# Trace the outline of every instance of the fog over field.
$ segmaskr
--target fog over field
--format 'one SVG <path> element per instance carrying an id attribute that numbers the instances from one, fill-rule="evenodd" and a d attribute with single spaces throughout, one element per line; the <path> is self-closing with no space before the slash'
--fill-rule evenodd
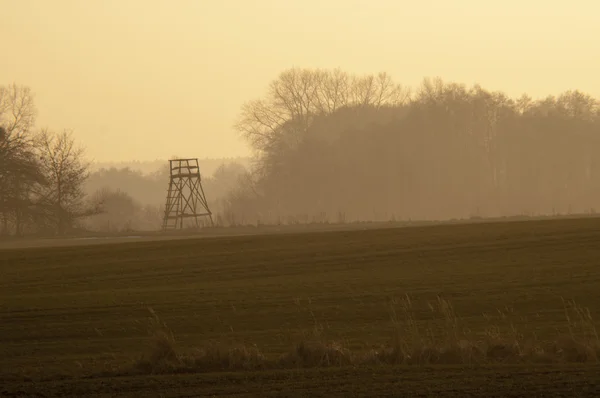
<path id="1" fill-rule="evenodd" d="M 429 78 L 416 88 L 404 87 L 386 73 L 360 76 L 337 70 L 291 68 L 282 72 L 268 85 L 266 94 L 243 105 L 234 127 L 254 148 L 254 157 L 200 160 L 205 194 L 219 226 L 329 222 L 431 220 L 575 214 L 594 214 L 600 199 L 600 108 L 596 98 L 574 89 L 535 101 L 526 95 L 516 98 L 475 85 L 470 87 Z M 73 131 L 35 130 L 36 107 L 32 90 L 28 86 L 3 85 L 2 226 L 4 235 L 71 233 L 77 230 L 157 230 L 160 225 L 169 179 L 168 160 L 149 162 L 91 163 Z"/>
<path id="2" fill-rule="evenodd" d="M 595 213 L 600 199 L 600 99 L 598 44 L 591 39 L 600 33 L 593 16 L 600 10 L 594 2 L 552 4 L 510 1 L 491 5 L 465 0 L 453 7 L 441 2 L 417 4 L 380 0 L 368 3 L 271 1 L 219 3 L 184 1 L 174 6 L 161 1 L 110 1 L 94 4 L 65 1 L 47 2 L 29 0 L 20 2 L 2 1 L 0 40 L 10 62 L 0 63 L 0 230 L 3 236 L 74 234 L 90 231 L 160 230 L 167 200 L 168 158 L 199 158 L 205 196 L 217 226 L 457 219 Z"/>

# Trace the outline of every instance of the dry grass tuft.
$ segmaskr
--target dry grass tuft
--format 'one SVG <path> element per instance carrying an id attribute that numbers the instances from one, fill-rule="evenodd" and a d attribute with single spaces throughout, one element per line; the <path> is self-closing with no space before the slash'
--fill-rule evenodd
<path id="1" fill-rule="evenodd" d="M 388 345 L 376 350 L 371 350 L 358 357 L 359 362 L 373 364 L 429 365 L 434 364 L 460 364 L 464 365 L 498 363 L 520 363 L 527 362 L 540 363 L 566 362 L 570 363 L 597 362 L 600 358 L 600 343 L 593 319 L 588 309 L 581 308 L 572 302 L 564 302 L 567 325 L 570 332 L 568 336 L 559 336 L 556 340 L 549 343 L 539 342 L 534 338 L 526 339 L 509 320 L 510 309 L 499 311 L 499 318 L 509 325 L 501 327 L 494 323 L 491 317 L 485 317 L 490 324 L 482 334 L 476 334 L 463 327 L 450 302 L 440 297 L 434 302 L 427 305 L 434 321 L 428 328 L 420 328 L 416 320 L 414 305 L 410 297 L 406 296 L 399 300 L 393 299 L 390 306 L 391 321 L 394 326 L 394 333 Z"/>
<path id="2" fill-rule="evenodd" d="M 192 355 L 184 358 L 183 361 L 187 366 L 199 371 L 256 370 L 265 368 L 267 364 L 266 358 L 259 349 L 255 346 L 238 345 L 229 347 L 218 343 L 212 343 L 194 351 Z"/>
<path id="3" fill-rule="evenodd" d="M 308 340 L 298 343 L 290 352 L 283 354 L 277 363 L 283 367 L 318 367 L 341 366 L 350 365 L 354 363 L 354 359 L 350 351 L 337 342 L 327 342 L 315 340 Z"/>
<path id="4" fill-rule="evenodd" d="M 173 334 L 169 328 L 159 318 L 152 308 L 148 308 L 150 313 L 149 324 L 149 332 L 151 337 L 150 342 L 151 346 L 148 355 L 141 357 L 135 364 L 135 368 L 144 373 L 162 373 L 171 371 L 177 368 L 181 363 L 175 349 L 175 339 Z"/>
<path id="5" fill-rule="evenodd" d="M 598 360 L 597 352 L 593 345 L 587 344 L 585 342 L 576 340 L 573 336 L 562 336 L 557 339 L 551 353 L 560 360 L 560 362 L 578 363 L 597 362 Z"/>
<path id="6" fill-rule="evenodd" d="M 269 359 L 254 345 L 237 344 L 231 346 L 213 342 L 182 356 L 177 354 L 173 334 L 150 308 L 150 329 L 152 346 L 148 354 L 137 361 L 134 368 L 144 373 L 199 372 L 297 368 L 333 367 L 368 365 L 470 365 L 530 363 L 594 363 L 600 360 L 600 342 L 593 319 L 589 311 L 571 302 L 564 301 L 565 313 L 569 333 L 557 337 L 554 341 L 540 342 L 533 338 L 525 339 L 509 321 L 507 327 L 501 327 L 491 321 L 491 317 L 486 317 L 489 323 L 483 333 L 477 334 L 463 327 L 450 302 L 440 297 L 428 306 L 434 321 L 426 328 L 420 327 L 416 320 L 414 307 L 410 297 L 406 296 L 400 300 L 391 300 L 390 311 L 394 333 L 389 343 L 381 347 L 363 352 L 353 352 L 337 341 L 328 341 L 323 338 L 323 328 L 315 322 L 314 330 L 277 359 Z M 506 312 L 499 311 L 500 319 L 508 319 Z"/>

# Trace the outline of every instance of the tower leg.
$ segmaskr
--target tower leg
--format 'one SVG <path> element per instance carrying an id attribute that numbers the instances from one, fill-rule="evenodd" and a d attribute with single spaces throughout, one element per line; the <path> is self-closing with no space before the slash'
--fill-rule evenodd
<path id="1" fill-rule="evenodd" d="M 208 217 L 210 221 L 211 226 L 214 226 L 212 214 L 209 208 L 201 182 L 198 159 L 177 159 L 169 161 L 170 169 L 170 178 L 163 221 L 163 231 L 171 229 L 183 229 L 185 218 L 193 218 L 195 223 L 196 228 L 200 228 L 199 217 Z"/>

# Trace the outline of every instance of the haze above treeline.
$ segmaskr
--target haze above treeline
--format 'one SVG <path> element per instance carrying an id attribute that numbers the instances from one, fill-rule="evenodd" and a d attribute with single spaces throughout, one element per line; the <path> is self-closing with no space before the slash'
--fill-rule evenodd
<path id="1" fill-rule="evenodd" d="M 426 79 L 415 89 L 398 84 L 389 74 L 354 75 L 339 69 L 290 68 L 274 78 L 263 96 L 246 102 L 236 118 L 235 129 L 253 148 L 255 156 L 248 164 L 233 160 L 222 164 L 202 181 L 218 226 L 368 221 L 465 219 L 475 217 L 497 217 L 595 213 L 600 199 L 600 101 L 580 90 L 571 90 L 536 101 L 526 95 L 515 98 L 475 85 L 471 87 L 438 79 Z M 45 233 L 93 230 L 107 231 L 159 229 L 169 176 L 167 163 L 154 172 L 145 174 L 128 167 L 91 170 L 73 134 L 36 128 L 34 96 L 28 86 L 0 86 L 3 113 L 0 140 L 2 215 L 4 234 L 41 230 Z"/>
<path id="2" fill-rule="evenodd" d="M 94 173 L 103 169 L 129 169 L 136 172 L 139 172 L 144 175 L 149 175 L 156 172 L 168 164 L 168 159 L 177 158 L 177 156 L 171 156 L 170 158 L 142 161 L 138 160 L 124 161 L 106 161 L 104 162 L 92 161 L 90 165 L 90 170 Z M 206 158 L 199 158 L 199 165 L 202 175 L 206 177 L 211 177 L 221 165 L 233 162 L 249 167 L 251 162 L 251 157 L 240 157 Z"/>
<path id="3" fill-rule="evenodd" d="M 380 0 L 365 2 L 267 1 L 231 3 L 183 1 L 174 6 L 162 1 L 50 2 L 27 0 L 1 3 L 0 44 L 6 55 L 0 65 L 0 232 L 5 235 L 78 233 L 88 230 L 158 229 L 168 181 L 167 159 L 175 156 L 199 158 L 208 200 L 219 225 L 402 220 L 594 213 L 600 201 L 599 112 L 600 25 L 596 21 L 600 6 L 594 2 L 553 3 L 508 1 L 496 4 L 471 1 L 414 3 Z"/>
<path id="4" fill-rule="evenodd" d="M 412 2 L 392 0 L 299 0 L 213 1 L 113 0 L 93 1 L 53 0 L 0 0 L 0 47 L 4 55 L 0 64 L 0 85 L 14 83 L 32 87 L 38 111 L 37 125 L 54 130 L 71 129 L 91 160 L 103 162 L 166 159 L 175 154 L 204 158 L 252 157 L 252 149 L 232 126 L 246 100 L 261 97 L 272 80 L 282 71 L 291 67 L 332 69 L 339 68 L 351 74 L 362 75 L 385 71 L 405 87 L 418 87 L 425 76 L 470 85 L 477 83 L 490 90 L 501 90 L 513 98 L 525 93 L 536 99 L 578 88 L 600 98 L 600 46 L 596 37 L 600 37 L 600 3 L 593 1 L 548 2 L 543 0 L 486 2 L 472 0 Z"/>

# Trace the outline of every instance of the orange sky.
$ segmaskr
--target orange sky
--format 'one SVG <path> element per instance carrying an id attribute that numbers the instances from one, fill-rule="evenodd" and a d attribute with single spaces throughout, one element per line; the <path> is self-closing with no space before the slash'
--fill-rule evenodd
<path id="1" fill-rule="evenodd" d="M 248 155 L 249 149 L 231 128 L 243 102 L 261 96 L 269 82 L 282 70 L 291 66 L 335 68 L 358 73 L 386 71 L 403 84 L 416 87 L 425 76 L 468 83 L 477 83 L 515 95 L 525 92 L 537 97 L 577 88 L 600 98 L 600 1 L 510 0 L 488 2 L 469 0 L 442 1 L 342 0 L 195 0 L 0 0 L 0 84 L 16 83 L 31 86 L 39 109 L 38 126 L 55 129 L 72 128 L 91 158 L 99 161 L 163 159 L 172 156 L 214 157 Z"/>

